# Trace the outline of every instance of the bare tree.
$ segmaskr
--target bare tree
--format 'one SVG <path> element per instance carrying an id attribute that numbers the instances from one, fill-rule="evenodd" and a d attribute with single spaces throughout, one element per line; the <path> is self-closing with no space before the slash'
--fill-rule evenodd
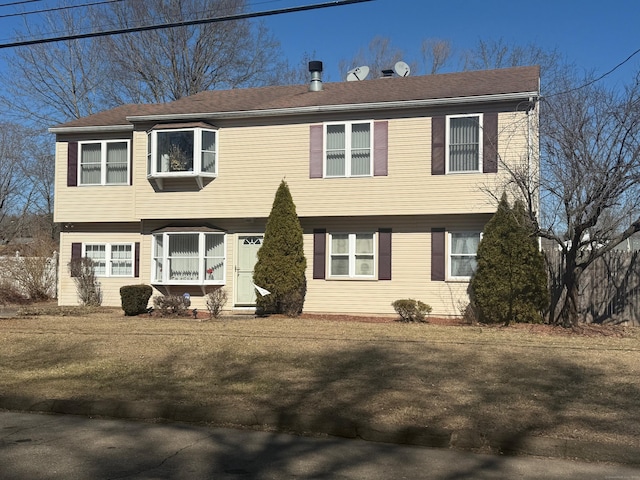
<path id="1" fill-rule="evenodd" d="M 601 258 L 640 229 L 640 84 L 637 80 L 620 94 L 586 81 L 581 86 L 567 76 L 563 85 L 564 91 L 543 98 L 540 128 L 540 185 L 531 180 L 537 176 L 522 169 L 510 169 L 511 177 L 523 197 L 529 199 L 530 218 L 536 223 L 539 235 L 556 243 L 563 254 L 563 274 L 555 302 L 558 308 L 551 312 L 551 322 L 567 326 L 574 325 L 584 318 L 579 308 L 578 297 L 583 273 L 596 259 Z M 542 216 L 538 218 L 535 199 L 540 194 Z"/>
<path id="2" fill-rule="evenodd" d="M 452 54 L 452 48 L 451 44 L 448 40 L 436 39 L 426 39 L 422 41 L 421 50 L 427 74 L 435 74 L 439 72 L 450 59 Z"/>
<path id="3" fill-rule="evenodd" d="M 28 137 L 23 127 L 15 124 L 5 123 L 0 125 L 0 242 L 5 243 L 20 231 L 20 224 L 30 203 L 31 196 L 30 185 L 24 173 L 26 167 L 30 159 L 28 158 L 29 144 Z"/>
<path id="4" fill-rule="evenodd" d="M 6 109 L 6 114 L 10 115 L 18 121 L 26 121 L 46 126 L 95 113 L 108 105 L 103 100 L 102 90 L 105 84 L 110 78 L 103 59 L 95 54 L 94 41 L 87 39 L 19 47 L 5 57 L 7 68 L 1 77 L 6 93 L 0 98 Z M 81 17 L 69 10 L 64 10 L 45 16 L 43 24 L 33 24 L 25 21 L 26 37 L 33 38 L 45 36 L 48 32 L 61 30 L 69 34 L 79 33 L 87 26 Z"/>
<path id="5" fill-rule="evenodd" d="M 505 68 L 520 66 L 529 66 L 538 65 L 541 69 L 541 87 L 543 92 L 557 90 L 554 85 L 558 83 L 562 83 L 567 76 L 570 68 L 563 56 L 555 49 L 544 49 L 535 44 L 521 45 L 508 45 L 502 38 L 497 40 L 484 40 L 480 39 L 475 47 L 462 53 L 462 66 L 464 71 Z"/>
<path id="6" fill-rule="evenodd" d="M 356 55 L 349 60 L 341 60 L 339 63 L 339 68 L 345 78 L 346 72 L 351 69 L 363 65 L 369 66 L 371 72 L 369 78 L 377 78 L 382 76 L 382 70 L 393 68 L 396 62 L 402 60 L 405 55 L 403 51 L 392 46 L 390 38 L 377 36 L 370 41 L 366 51 L 361 49 Z"/>
<path id="7" fill-rule="evenodd" d="M 263 25 L 244 20 L 237 20 L 171 28 L 104 37 L 97 41 L 98 51 L 110 69 L 109 99 L 116 104 L 131 102 L 166 102 L 211 89 L 246 87 L 264 85 L 273 81 L 277 75 L 279 63 L 279 45 Z M 100 11 L 93 21 L 98 26 L 107 18 L 113 18 L 116 25 L 122 28 L 206 18 L 217 18 L 240 13 L 245 9 L 245 0 L 221 0 L 214 2 L 206 0 L 148 0 L 143 2 L 133 0 L 122 2 L 113 2 Z"/>

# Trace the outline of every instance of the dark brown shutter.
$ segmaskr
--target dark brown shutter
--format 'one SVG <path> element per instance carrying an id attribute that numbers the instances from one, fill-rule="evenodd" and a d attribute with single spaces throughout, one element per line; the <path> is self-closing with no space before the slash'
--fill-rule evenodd
<path id="1" fill-rule="evenodd" d="M 432 228 L 431 233 L 431 281 L 445 281 L 445 228 Z"/>
<path id="2" fill-rule="evenodd" d="M 314 243 L 313 258 L 313 279 L 325 279 L 326 257 L 326 229 L 314 229 L 313 234 Z"/>
<path id="3" fill-rule="evenodd" d="M 323 125 L 310 125 L 310 178 L 323 178 Z"/>
<path id="4" fill-rule="evenodd" d="M 374 176 L 388 176 L 388 121 L 376 121 L 374 124 Z"/>
<path id="5" fill-rule="evenodd" d="M 432 163 L 431 167 L 432 171 L 432 175 L 445 175 L 445 152 L 446 118 L 443 116 L 438 116 L 436 117 L 432 117 L 432 140 L 431 144 L 432 152 Z"/>
<path id="6" fill-rule="evenodd" d="M 391 280 L 392 268 L 392 237 L 392 230 L 387 228 L 380 228 L 378 234 L 378 252 L 379 256 L 378 263 L 378 280 Z"/>
<path id="7" fill-rule="evenodd" d="M 78 142 L 68 142 L 67 175 L 67 186 L 77 186 L 78 162 Z"/>
<path id="8" fill-rule="evenodd" d="M 135 242 L 134 255 L 134 277 L 139 277 L 140 275 L 140 242 Z"/>
<path id="9" fill-rule="evenodd" d="M 129 155 L 127 159 L 128 163 L 129 173 L 129 185 L 133 185 L 133 139 L 129 144 Z"/>
<path id="10" fill-rule="evenodd" d="M 494 112 L 490 113 L 485 113 L 483 116 L 483 173 L 496 173 L 498 170 L 498 157 L 497 153 L 498 139 L 498 114 Z"/>
<path id="11" fill-rule="evenodd" d="M 77 259 L 81 259 L 82 255 L 82 243 L 75 243 L 75 242 L 71 244 L 71 258 L 72 262 Z M 75 270 L 71 269 L 71 276 L 74 277 L 78 275 L 74 275 L 74 271 Z"/>

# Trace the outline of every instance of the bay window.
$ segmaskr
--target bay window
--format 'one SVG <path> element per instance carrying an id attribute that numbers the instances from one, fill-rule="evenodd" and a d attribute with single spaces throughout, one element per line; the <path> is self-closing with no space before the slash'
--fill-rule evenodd
<path id="1" fill-rule="evenodd" d="M 200 127 L 158 130 L 153 130 L 148 133 L 147 162 L 148 177 L 158 180 L 162 187 L 162 179 L 170 178 L 191 177 L 195 178 L 202 189 L 202 177 L 215 177 L 217 173 L 217 130 Z"/>
<path id="2" fill-rule="evenodd" d="M 345 177 L 372 176 L 372 122 L 347 122 L 336 124 L 325 124 L 325 177 Z"/>
<path id="3" fill-rule="evenodd" d="M 79 142 L 79 185 L 128 185 L 130 176 L 129 173 L 129 140 L 105 140 L 103 141 Z"/>
<path id="4" fill-rule="evenodd" d="M 153 283 L 162 284 L 189 284 L 193 285 L 214 284 L 224 284 L 225 279 L 226 251 L 224 233 L 192 232 L 168 232 L 153 234 L 153 258 L 152 279 Z"/>
<path id="5" fill-rule="evenodd" d="M 330 235 L 330 277 L 358 278 L 373 278 L 375 275 L 375 258 L 374 233 L 335 233 Z"/>

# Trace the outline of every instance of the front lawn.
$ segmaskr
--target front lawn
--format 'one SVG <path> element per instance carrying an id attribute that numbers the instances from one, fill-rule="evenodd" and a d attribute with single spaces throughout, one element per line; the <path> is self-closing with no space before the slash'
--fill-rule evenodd
<path id="1" fill-rule="evenodd" d="M 517 327 L 453 326 L 391 322 L 374 323 L 305 318 L 240 318 L 200 321 L 188 318 L 124 317 L 121 310 L 103 308 L 83 316 L 70 309 L 65 316 L 43 315 L 0 320 L 0 391 L 3 395 L 32 396 L 40 398 L 105 399 L 153 401 L 220 408 L 267 409 L 275 413 L 325 417 L 333 415 L 388 426 L 423 426 L 444 431 L 472 430 L 488 437 L 534 435 L 620 443 L 640 449 L 640 328 L 608 329 L 602 335 L 592 329 L 589 335 L 569 334 L 563 329 Z"/>

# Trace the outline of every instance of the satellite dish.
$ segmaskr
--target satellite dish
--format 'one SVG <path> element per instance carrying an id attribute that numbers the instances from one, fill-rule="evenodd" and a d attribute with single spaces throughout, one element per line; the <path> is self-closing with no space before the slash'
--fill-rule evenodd
<path id="1" fill-rule="evenodd" d="M 358 81 L 366 79 L 370 71 L 369 66 L 360 66 L 348 71 L 347 74 L 347 81 Z"/>
<path id="2" fill-rule="evenodd" d="M 402 61 L 400 61 L 395 64 L 394 69 L 395 72 L 398 76 L 403 77 L 409 76 L 410 72 L 410 68 L 408 64 Z"/>

